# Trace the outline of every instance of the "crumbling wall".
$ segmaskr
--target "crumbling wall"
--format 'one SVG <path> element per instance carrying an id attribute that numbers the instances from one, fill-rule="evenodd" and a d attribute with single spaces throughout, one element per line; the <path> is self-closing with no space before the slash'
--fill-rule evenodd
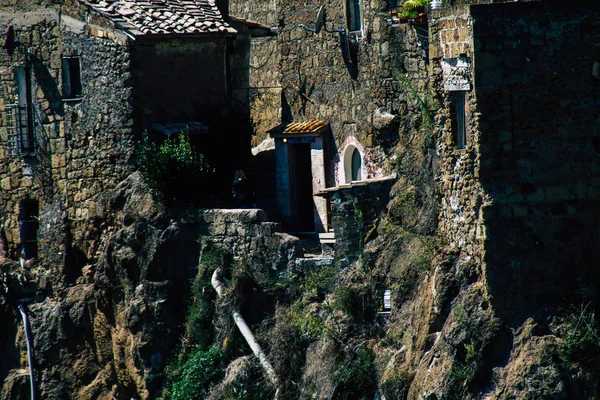
<path id="1" fill-rule="evenodd" d="M 293 268 L 295 258 L 301 256 L 302 249 L 298 238 L 281 232 L 279 224 L 267 221 L 266 213 L 260 209 L 248 210 L 238 210 L 208 209 L 199 211 L 199 230 L 203 248 L 216 248 L 228 252 L 235 258 L 246 263 L 254 269 L 262 273 Z"/>

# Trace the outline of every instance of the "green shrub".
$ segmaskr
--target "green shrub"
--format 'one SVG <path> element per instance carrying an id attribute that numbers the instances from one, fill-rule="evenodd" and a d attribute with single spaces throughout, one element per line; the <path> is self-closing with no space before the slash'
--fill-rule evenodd
<path id="1" fill-rule="evenodd" d="M 404 370 L 402 370 L 387 377 L 381 384 L 381 389 L 386 398 L 390 399 L 403 400 L 407 398 L 409 389 L 415 374 Z"/>
<path id="2" fill-rule="evenodd" d="M 591 354 L 597 354 L 600 349 L 600 334 L 595 317 L 594 311 L 588 309 L 589 306 L 582 306 L 580 311 L 569 314 L 565 319 L 559 330 L 558 334 L 562 337 L 561 348 L 562 352 L 567 359 L 577 361 Z"/>
<path id="3" fill-rule="evenodd" d="M 192 284 L 192 289 L 190 303 L 187 310 L 186 327 L 186 336 L 192 345 L 199 346 L 202 350 L 207 348 L 214 342 L 213 331 L 213 319 L 215 311 L 215 305 L 216 293 L 211 284 L 211 278 L 214 271 L 225 263 L 228 255 L 221 251 L 217 250 L 211 250 L 209 251 L 204 251 L 198 268 L 198 272 Z"/>
<path id="4" fill-rule="evenodd" d="M 447 398 L 450 400 L 464 400 L 468 392 L 468 387 L 475 374 L 474 366 L 460 363 L 455 363 L 450 372 L 450 380 L 447 388 Z"/>
<path id="5" fill-rule="evenodd" d="M 360 318 L 364 312 L 364 308 L 363 299 L 360 291 L 355 288 L 344 286 L 340 286 L 335 289 L 333 299 L 333 308 L 340 310 L 354 318 Z"/>
<path id="6" fill-rule="evenodd" d="M 193 201 L 196 194 L 191 188 L 198 187 L 202 178 L 214 172 L 205 161 L 203 155 L 194 151 L 191 145 L 188 132 L 182 132 L 178 135 L 174 135 L 167 138 L 160 144 L 150 141 L 147 132 L 144 132 L 142 140 L 137 143 L 136 150 L 136 165 L 146 180 L 149 186 L 164 198 L 168 203 Z"/>
<path id="7" fill-rule="evenodd" d="M 374 355 L 371 350 L 362 345 L 359 346 L 351 357 L 350 361 L 338 368 L 335 374 L 338 385 L 334 394 L 333 399 L 343 400 L 366 399 L 372 398 L 376 388 L 377 382 L 374 364 Z"/>
<path id="8" fill-rule="evenodd" d="M 190 355 L 188 359 L 179 366 L 171 377 L 173 383 L 171 389 L 170 398 L 174 400 L 190 400 L 203 399 L 207 397 L 210 387 L 224 376 L 224 367 L 222 351 L 215 346 L 211 346 L 208 350 L 204 351 L 199 348 L 195 349 Z"/>

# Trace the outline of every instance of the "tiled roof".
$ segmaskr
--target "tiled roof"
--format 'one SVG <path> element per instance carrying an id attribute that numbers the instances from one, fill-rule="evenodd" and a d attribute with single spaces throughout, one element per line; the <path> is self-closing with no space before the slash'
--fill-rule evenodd
<path id="1" fill-rule="evenodd" d="M 283 134 L 313 134 L 320 133 L 328 127 L 328 123 L 322 120 L 312 120 L 310 121 L 298 121 L 292 122 L 284 126 L 281 132 Z"/>
<path id="2" fill-rule="evenodd" d="M 78 0 L 81 4 L 86 4 L 102 15 L 111 19 L 118 28 L 127 30 L 134 35 L 171 34 L 228 34 L 237 32 L 230 25 L 225 22 L 215 4 L 210 0 Z"/>

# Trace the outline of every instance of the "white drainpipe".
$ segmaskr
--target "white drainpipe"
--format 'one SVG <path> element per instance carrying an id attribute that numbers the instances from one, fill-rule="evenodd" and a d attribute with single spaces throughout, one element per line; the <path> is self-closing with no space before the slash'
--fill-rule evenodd
<path id="1" fill-rule="evenodd" d="M 254 354 L 258 359 L 272 385 L 277 388 L 275 398 L 278 398 L 279 387 L 278 389 L 279 383 L 275 372 L 250 329 L 240 313 L 234 310 L 232 313 L 232 317 L 238 328 L 252 350 Z M 217 269 L 212 276 L 211 282 L 219 297 L 222 295 L 223 290 L 223 286 L 218 277 L 221 269 Z"/>
<path id="2" fill-rule="evenodd" d="M 22 316 L 25 334 L 26 335 L 28 360 L 30 376 L 30 380 L 31 400 L 36 400 L 35 381 L 34 377 L 33 348 L 33 344 L 31 332 L 28 318 L 27 313 L 25 306 L 21 303 L 19 303 L 18 306 Z"/>

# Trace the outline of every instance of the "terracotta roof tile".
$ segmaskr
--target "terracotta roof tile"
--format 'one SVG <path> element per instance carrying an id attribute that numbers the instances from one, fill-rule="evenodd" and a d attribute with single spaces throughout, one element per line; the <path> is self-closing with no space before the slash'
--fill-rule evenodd
<path id="1" fill-rule="evenodd" d="M 290 123 L 286 125 L 281 133 L 284 134 L 310 134 L 321 133 L 328 125 L 328 123 L 322 120 L 312 120 L 310 121 L 295 121 Z"/>
<path id="2" fill-rule="evenodd" d="M 225 22 L 217 8 L 212 1 L 208 0 L 84 0 L 77 0 L 81 3 L 86 4 L 99 13 L 115 21 L 120 22 L 121 26 L 131 31 L 133 35 L 148 34 L 162 34 L 167 33 L 178 34 L 211 33 L 221 34 L 236 33 L 235 29 Z"/>

